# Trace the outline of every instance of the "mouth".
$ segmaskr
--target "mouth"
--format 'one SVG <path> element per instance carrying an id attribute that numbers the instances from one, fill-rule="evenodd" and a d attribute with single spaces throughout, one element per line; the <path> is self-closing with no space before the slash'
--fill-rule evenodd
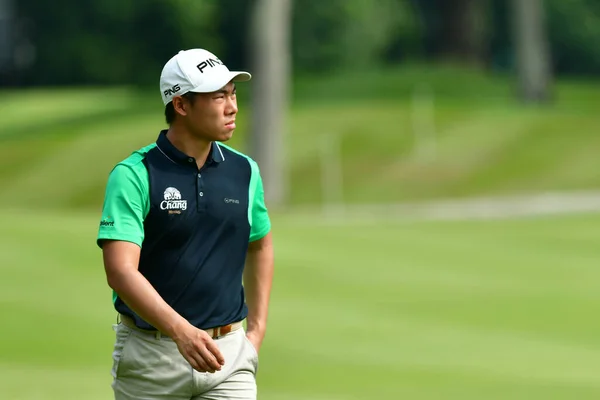
<path id="1" fill-rule="evenodd" d="M 236 127 L 235 120 L 233 121 L 231 121 L 225 124 L 225 126 L 229 129 L 235 129 Z"/>

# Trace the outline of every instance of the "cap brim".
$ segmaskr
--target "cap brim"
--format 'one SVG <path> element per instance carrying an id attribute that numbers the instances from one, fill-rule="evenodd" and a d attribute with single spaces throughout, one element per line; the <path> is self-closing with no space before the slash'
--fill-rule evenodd
<path id="1" fill-rule="evenodd" d="M 235 81 L 243 82 L 251 80 L 251 74 L 247 72 L 243 71 L 232 71 L 231 73 L 233 76 L 232 80 Z"/>
<path id="2" fill-rule="evenodd" d="M 202 93 L 209 93 L 217 91 L 221 89 L 225 86 L 230 82 L 243 82 L 251 80 L 251 74 L 247 72 L 243 71 L 229 71 L 229 72 L 214 80 L 209 84 L 207 83 L 200 86 L 189 91 L 191 92 Z"/>

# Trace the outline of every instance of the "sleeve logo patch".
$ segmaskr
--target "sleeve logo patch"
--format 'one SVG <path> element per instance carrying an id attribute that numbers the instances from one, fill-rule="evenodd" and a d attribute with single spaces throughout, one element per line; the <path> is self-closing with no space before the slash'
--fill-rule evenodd
<path id="1" fill-rule="evenodd" d="M 100 221 L 100 226 L 103 227 L 114 227 L 114 220 L 109 216 L 107 216 Z"/>

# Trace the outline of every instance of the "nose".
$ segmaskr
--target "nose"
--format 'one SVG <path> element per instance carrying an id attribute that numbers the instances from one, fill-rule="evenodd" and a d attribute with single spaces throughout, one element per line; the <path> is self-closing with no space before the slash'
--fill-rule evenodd
<path id="1" fill-rule="evenodd" d="M 235 97 L 228 97 L 228 102 L 226 110 L 227 114 L 230 115 L 236 114 L 238 112 L 237 101 Z"/>

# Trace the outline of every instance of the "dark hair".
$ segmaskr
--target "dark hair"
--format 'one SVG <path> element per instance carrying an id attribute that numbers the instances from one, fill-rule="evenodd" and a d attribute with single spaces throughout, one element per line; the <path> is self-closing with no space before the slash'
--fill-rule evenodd
<path id="1" fill-rule="evenodd" d="M 170 125 L 174 122 L 176 114 L 176 113 L 174 109 L 173 103 L 171 100 L 165 107 L 165 113 L 164 111 L 165 119 L 167 124 Z M 193 104 L 195 99 L 195 93 L 191 92 L 188 92 L 184 94 L 183 93 L 182 97 L 187 99 L 191 104 Z"/>

